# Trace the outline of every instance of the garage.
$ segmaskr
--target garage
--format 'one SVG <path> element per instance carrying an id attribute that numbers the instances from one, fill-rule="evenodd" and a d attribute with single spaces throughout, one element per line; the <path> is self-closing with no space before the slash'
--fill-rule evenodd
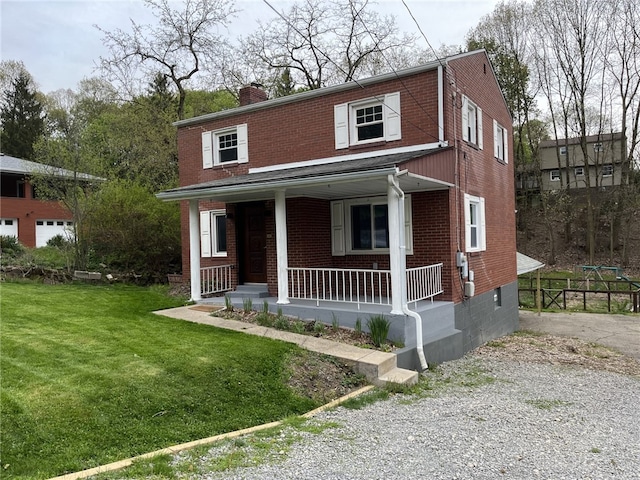
<path id="1" fill-rule="evenodd" d="M 67 239 L 71 239 L 71 230 L 73 227 L 73 222 L 66 220 L 36 220 L 36 247 L 40 247 L 45 246 L 49 240 L 57 235 L 61 235 Z"/>
<path id="2" fill-rule="evenodd" d="M 12 236 L 18 238 L 18 219 L 14 218 L 2 218 L 0 221 L 0 235 L 5 236 Z"/>

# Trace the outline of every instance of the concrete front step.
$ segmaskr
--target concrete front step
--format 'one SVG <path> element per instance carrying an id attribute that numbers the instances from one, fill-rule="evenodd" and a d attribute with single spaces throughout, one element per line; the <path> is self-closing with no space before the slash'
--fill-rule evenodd
<path id="1" fill-rule="evenodd" d="M 269 295 L 268 290 L 266 285 L 240 285 L 233 291 L 229 292 L 226 294 L 232 301 L 236 301 L 240 302 L 245 299 L 260 299 L 267 298 Z"/>
<path id="2" fill-rule="evenodd" d="M 418 382 L 419 376 L 418 372 L 411 370 L 404 369 L 400 368 L 394 368 L 378 378 L 376 382 L 372 382 L 379 386 L 383 386 L 389 383 L 404 385 L 414 385 Z"/>

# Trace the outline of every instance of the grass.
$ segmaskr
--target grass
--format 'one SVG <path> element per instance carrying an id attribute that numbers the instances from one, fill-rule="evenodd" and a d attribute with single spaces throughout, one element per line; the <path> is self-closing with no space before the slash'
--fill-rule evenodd
<path id="1" fill-rule="evenodd" d="M 296 395 L 284 382 L 285 358 L 298 348 L 290 344 L 152 315 L 153 310 L 177 306 L 183 303 L 166 295 L 166 289 L 121 286 L 71 285 L 50 285 L 27 283 L 2 283 L 0 287 L 2 356 L 0 360 L 2 428 L 0 451 L 1 478 L 46 478 L 92 467 L 184 442 L 300 414 L 317 406 L 317 402 Z"/>

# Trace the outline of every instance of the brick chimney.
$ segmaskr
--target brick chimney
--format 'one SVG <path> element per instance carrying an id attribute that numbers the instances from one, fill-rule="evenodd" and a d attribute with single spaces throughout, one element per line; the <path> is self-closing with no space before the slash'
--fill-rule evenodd
<path id="1" fill-rule="evenodd" d="M 264 101 L 268 99 L 267 93 L 262 89 L 262 85 L 256 83 L 252 83 L 248 86 L 242 87 L 239 91 L 239 100 L 240 106 L 243 106 L 253 104 Z"/>

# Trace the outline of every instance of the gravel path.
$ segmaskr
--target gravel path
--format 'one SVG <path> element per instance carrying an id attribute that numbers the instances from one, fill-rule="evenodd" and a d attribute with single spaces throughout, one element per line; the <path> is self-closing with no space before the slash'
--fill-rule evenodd
<path id="1" fill-rule="evenodd" d="M 336 422 L 341 426 L 318 433 L 301 433 L 303 438 L 256 465 L 200 475 L 200 479 L 324 479 L 582 479 L 640 479 L 640 378 L 577 368 L 473 357 L 467 357 L 441 366 L 444 376 L 462 371 L 471 372 L 471 378 L 479 372 L 480 386 L 468 387 L 459 381 L 438 390 L 435 396 L 419 398 L 400 394 L 358 410 L 338 409 L 318 415 L 313 422 Z M 230 444 L 210 450 L 206 457 L 211 458 L 241 447 Z M 495 378 L 493 382 L 482 381 L 485 375 Z"/>

